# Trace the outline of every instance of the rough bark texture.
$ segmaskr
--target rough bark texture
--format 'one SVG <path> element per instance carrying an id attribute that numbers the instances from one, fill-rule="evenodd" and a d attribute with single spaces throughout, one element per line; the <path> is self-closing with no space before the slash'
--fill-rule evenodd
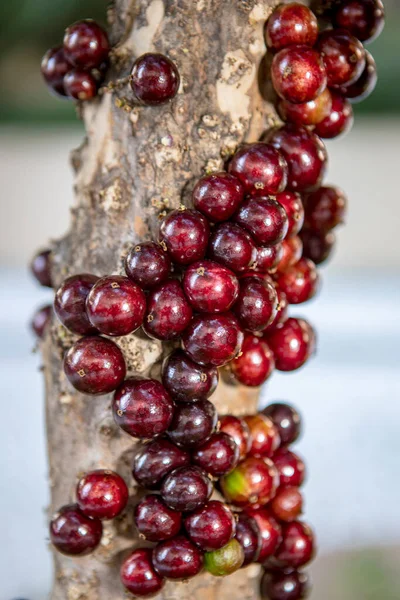
<path id="1" fill-rule="evenodd" d="M 72 163 L 76 173 L 75 201 L 70 232 L 54 246 L 54 281 L 57 286 L 66 276 L 81 272 L 90 272 L 100 275 L 123 272 L 123 257 L 131 245 L 154 235 L 162 212 L 183 203 L 189 204 L 192 185 L 203 173 L 220 170 L 225 160 L 241 142 L 254 140 L 275 121 L 273 110 L 260 96 L 258 82 L 259 64 L 265 53 L 262 27 L 276 1 L 267 0 L 116 0 L 108 14 L 114 45 L 110 83 L 99 99 L 81 108 L 88 135 L 81 147 L 72 154 Z M 55 322 L 43 345 L 47 395 L 48 443 L 53 510 L 73 500 L 77 475 L 93 468 L 114 468 L 132 482 L 130 470 L 135 441 L 115 426 L 110 409 L 110 396 L 94 398 L 72 392 L 62 372 L 62 356 L 75 338 Z M 126 596 L 117 576 L 122 553 L 135 546 L 132 511 L 128 510 L 119 520 L 107 525 L 101 546 L 93 556 L 77 560 L 55 555 L 55 580 L 51 600 L 121 600 Z M 180 93 L 172 104 L 158 108 L 134 106 L 126 78 L 135 57 L 153 50 L 165 53 L 177 63 L 182 79 Z M 248 600 L 258 598 L 257 585 L 258 568 L 253 566 L 225 579 L 216 579 L 204 574 L 185 584 L 168 584 L 159 598 L 167 599 Z M 158 375 L 161 357 L 168 349 L 139 335 L 118 339 L 126 355 L 130 373 Z M 244 413 L 255 411 L 258 392 L 221 384 L 214 399 L 220 412 Z M 132 503 L 136 490 L 132 486 Z"/>

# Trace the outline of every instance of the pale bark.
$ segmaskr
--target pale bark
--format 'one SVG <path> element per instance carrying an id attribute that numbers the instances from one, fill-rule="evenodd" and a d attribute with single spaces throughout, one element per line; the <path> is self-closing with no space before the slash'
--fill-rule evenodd
<path id="1" fill-rule="evenodd" d="M 190 203 L 190 192 L 194 183 L 203 173 L 221 169 L 225 160 L 242 141 L 254 141 L 275 122 L 275 114 L 259 93 L 258 78 L 259 64 L 265 53 L 262 28 L 275 2 L 266 0 L 117 0 L 108 13 L 114 44 L 111 81 L 116 82 L 99 99 L 81 108 L 88 136 L 81 147 L 72 154 L 72 163 L 76 173 L 75 200 L 70 231 L 62 240 L 54 243 L 54 278 L 56 286 L 68 275 L 83 272 L 99 274 L 123 273 L 123 258 L 132 244 L 155 236 L 160 215 L 170 208 Z M 74 393 L 63 375 L 62 356 L 75 338 L 55 321 L 43 345 L 47 398 L 47 417 L 52 511 L 73 500 L 77 475 L 93 468 L 112 468 L 124 475 L 135 495 L 130 469 L 136 442 L 114 425 L 110 409 L 111 396 L 96 398 Z M 123 517 L 106 526 L 101 547 L 91 556 L 75 560 L 55 554 L 55 582 L 51 600 L 121 600 L 126 596 L 117 576 L 122 552 L 136 545 L 131 509 Z M 182 80 L 179 96 L 169 105 L 155 108 L 133 106 L 131 93 L 125 79 L 135 58 L 144 52 L 155 50 L 166 54 L 178 64 Z M 257 586 L 258 567 L 252 566 L 226 579 L 202 575 L 185 584 L 168 584 L 160 597 L 165 599 L 249 600 L 258 597 Z M 118 340 L 125 353 L 130 373 L 158 376 L 161 357 L 167 349 L 143 336 L 136 335 Z M 253 412 L 256 408 L 258 392 L 221 384 L 213 398 L 221 414 Z"/>

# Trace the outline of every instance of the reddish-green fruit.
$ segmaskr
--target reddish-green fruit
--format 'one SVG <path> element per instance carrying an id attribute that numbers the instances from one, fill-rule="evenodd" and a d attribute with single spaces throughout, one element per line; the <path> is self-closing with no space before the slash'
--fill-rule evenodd
<path id="1" fill-rule="evenodd" d="M 204 566 L 207 571 L 213 575 L 219 577 L 229 575 L 240 569 L 244 561 L 244 551 L 241 545 L 236 539 L 233 539 L 221 549 L 210 552 L 206 552 L 204 556 Z"/>
<path id="2" fill-rule="evenodd" d="M 227 415 L 220 418 L 220 424 L 219 431 L 230 435 L 234 440 L 239 448 L 239 459 L 242 460 L 246 457 L 251 445 L 250 431 L 244 419 L 231 415 Z"/>
<path id="3" fill-rule="evenodd" d="M 274 453 L 278 448 L 280 444 L 280 438 L 277 429 L 271 420 L 267 417 L 260 413 L 255 415 L 249 415 L 244 418 L 249 428 L 252 443 L 249 451 L 249 455 L 257 457 L 272 457 Z"/>
<path id="4" fill-rule="evenodd" d="M 263 459 L 252 457 L 248 457 L 243 461 L 232 471 L 221 479 L 221 489 L 227 501 L 240 507 L 244 507 L 254 505 L 264 505 L 274 497 L 277 488 L 279 484 L 279 478 L 277 470 L 273 463 L 267 459 Z"/>

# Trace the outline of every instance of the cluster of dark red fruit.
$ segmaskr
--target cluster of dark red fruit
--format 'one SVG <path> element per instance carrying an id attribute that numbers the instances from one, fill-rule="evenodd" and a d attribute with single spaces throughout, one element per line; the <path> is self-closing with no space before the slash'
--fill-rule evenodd
<path id="1" fill-rule="evenodd" d="M 272 83 L 280 99 L 278 109 L 283 120 L 298 125 L 311 127 L 320 138 L 334 138 L 348 130 L 353 122 L 353 111 L 351 103 L 363 100 L 373 91 L 377 79 L 375 62 L 370 53 L 364 49 L 363 43 L 367 43 L 379 36 L 384 24 L 384 10 L 381 0 L 333 0 L 329 9 L 324 7 L 324 2 L 316 2 L 316 11 L 324 16 L 334 28 L 326 28 L 320 33 L 316 15 L 306 6 L 296 3 L 279 5 L 265 25 L 265 37 L 268 48 L 274 53 L 271 69 Z"/>
<path id="2" fill-rule="evenodd" d="M 110 46 L 107 33 L 101 26 L 92 20 L 85 20 L 76 23 L 67 28 L 62 45 L 51 49 L 44 55 L 41 66 L 42 74 L 50 90 L 56 95 L 82 101 L 90 100 L 97 95 L 99 87 L 103 82 L 109 63 Z M 172 61 L 164 55 L 155 53 L 148 53 L 135 60 L 129 80 L 137 102 L 149 105 L 163 104 L 174 98 L 178 91 L 180 82 L 178 70 Z"/>

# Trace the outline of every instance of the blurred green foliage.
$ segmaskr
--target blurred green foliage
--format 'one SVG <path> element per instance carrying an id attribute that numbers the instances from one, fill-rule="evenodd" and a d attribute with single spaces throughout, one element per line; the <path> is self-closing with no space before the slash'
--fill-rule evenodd
<path id="1" fill-rule="evenodd" d="M 42 81 L 39 70 L 41 57 L 48 48 L 61 43 L 64 29 L 71 23 L 79 19 L 91 17 L 104 23 L 109 0 L 15 0 L 11 2 L 4 0 L 0 4 L 0 79 L 2 92 L 0 96 L 0 123 L 14 122 L 27 124 L 41 123 L 70 122 L 76 119 L 73 103 L 57 100 L 50 96 Z M 367 101 L 356 106 L 357 113 L 373 112 L 382 114 L 400 112 L 400 104 L 398 100 L 400 73 L 400 62 L 398 58 L 400 51 L 400 7 L 396 0 L 387 0 L 387 25 L 381 37 L 368 47 L 377 61 L 379 72 L 379 83 L 375 92 Z"/>

